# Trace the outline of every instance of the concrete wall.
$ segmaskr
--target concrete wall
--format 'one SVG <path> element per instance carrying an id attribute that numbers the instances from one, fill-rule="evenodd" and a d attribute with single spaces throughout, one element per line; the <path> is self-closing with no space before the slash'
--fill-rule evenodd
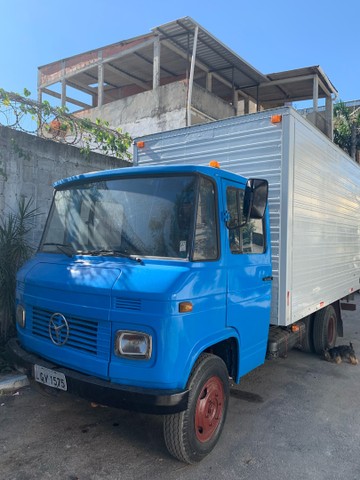
<path id="1" fill-rule="evenodd" d="M 108 103 L 103 106 L 77 112 L 73 115 L 83 118 L 88 118 L 93 122 L 98 118 L 108 121 L 113 128 L 121 127 L 124 132 L 128 132 L 133 138 L 154 133 L 176 129 L 186 126 L 187 88 L 187 82 L 183 80 L 162 86 L 155 90 L 151 90 Z M 192 97 L 192 107 L 204 114 L 198 118 L 195 111 L 192 115 L 198 124 L 212 119 L 221 119 L 230 117 L 235 115 L 234 108 L 220 98 L 194 83 Z"/>
<path id="2" fill-rule="evenodd" d="M 330 138 L 332 138 L 332 127 L 331 122 L 329 123 L 326 118 L 326 111 L 309 112 L 305 112 L 303 115 L 308 121 L 314 125 Z"/>
<path id="3" fill-rule="evenodd" d="M 217 96 L 211 93 L 205 89 L 195 84 L 194 84 L 193 88 L 192 101 L 192 106 L 207 116 L 211 117 L 215 120 L 225 119 L 236 115 L 234 107 Z"/>
<path id="4" fill-rule="evenodd" d="M 34 200 L 34 207 L 38 208 L 39 216 L 29 239 L 34 246 L 38 244 L 49 207 L 51 202 L 53 191 L 52 185 L 54 181 L 70 176 L 91 171 L 110 169 L 131 165 L 130 163 L 95 153 L 91 153 L 87 158 L 78 148 L 48 140 L 0 126 L 0 215 L 2 219 L 10 212 L 16 212 L 18 201 L 22 196 L 27 200 L 31 198 Z"/>
<path id="5" fill-rule="evenodd" d="M 99 118 L 109 121 L 111 127 L 116 128 L 121 127 L 124 132 L 128 132 L 133 138 L 144 135 L 186 126 L 186 111 L 187 85 L 185 81 L 181 81 L 162 86 L 155 90 L 151 90 L 108 103 L 103 106 L 77 112 L 73 115 L 83 118 L 89 118 L 92 122 Z"/>

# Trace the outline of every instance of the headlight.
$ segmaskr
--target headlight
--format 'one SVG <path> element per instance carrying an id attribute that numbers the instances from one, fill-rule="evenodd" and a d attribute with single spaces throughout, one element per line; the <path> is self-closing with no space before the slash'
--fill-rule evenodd
<path id="1" fill-rule="evenodd" d="M 124 357 L 140 359 L 147 359 L 151 357 L 152 349 L 152 337 L 149 335 L 141 332 L 131 331 L 119 331 L 116 333 L 115 346 L 115 353 L 120 356 Z"/>
<path id="2" fill-rule="evenodd" d="M 16 309 L 16 320 L 18 325 L 22 328 L 26 327 L 25 326 L 26 320 L 26 314 L 25 310 L 23 306 L 19 304 Z"/>

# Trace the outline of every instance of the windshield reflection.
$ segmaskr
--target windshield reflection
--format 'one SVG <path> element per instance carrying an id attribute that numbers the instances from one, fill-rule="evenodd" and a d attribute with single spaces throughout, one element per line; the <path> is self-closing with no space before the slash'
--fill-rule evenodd
<path id="1" fill-rule="evenodd" d="M 101 181 L 75 186 L 66 190 L 60 190 L 56 193 L 40 249 L 44 252 L 59 253 L 60 248 L 77 253 L 115 252 L 123 256 L 188 258 L 194 227 L 194 217 L 198 179 L 195 175 L 152 176 L 119 178 L 113 180 Z"/>

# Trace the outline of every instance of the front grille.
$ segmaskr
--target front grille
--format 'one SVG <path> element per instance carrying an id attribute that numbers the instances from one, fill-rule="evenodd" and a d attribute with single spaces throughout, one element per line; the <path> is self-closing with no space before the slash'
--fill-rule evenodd
<path id="1" fill-rule="evenodd" d="M 91 354 L 96 355 L 106 354 L 106 349 L 102 349 L 100 345 L 104 345 L 104 332 L 102 332 L 102 342 L 99 341 L 99 337 L 100 327 L 98 321 L 91 319 L 85 319 L 71 315 L 65 314 L 69 327 L 69 337 L 65 345 L 67 347 Z M 55 312 L 34 307 L 33 309 L 32 328 L 32 334 L 45 339 L 51 342 L 49 331 L 49 324 L 51 316 Z M 107 336 L 110 335 L 110 326 L 109 331 Z"/>

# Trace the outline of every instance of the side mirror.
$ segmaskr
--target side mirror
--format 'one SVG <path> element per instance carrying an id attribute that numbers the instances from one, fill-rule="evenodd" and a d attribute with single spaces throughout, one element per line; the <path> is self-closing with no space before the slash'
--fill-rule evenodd
<path id="1" fill-rule="evenodd" d="M 268 196 L 268 184 L 267 180 L 259 179 L 248 179 L 246 187 L 245 192 L 243 212 L 244 216 L 247 220 L 252 219 L 262 219 L 264 215 L 267 204 Z"/>

